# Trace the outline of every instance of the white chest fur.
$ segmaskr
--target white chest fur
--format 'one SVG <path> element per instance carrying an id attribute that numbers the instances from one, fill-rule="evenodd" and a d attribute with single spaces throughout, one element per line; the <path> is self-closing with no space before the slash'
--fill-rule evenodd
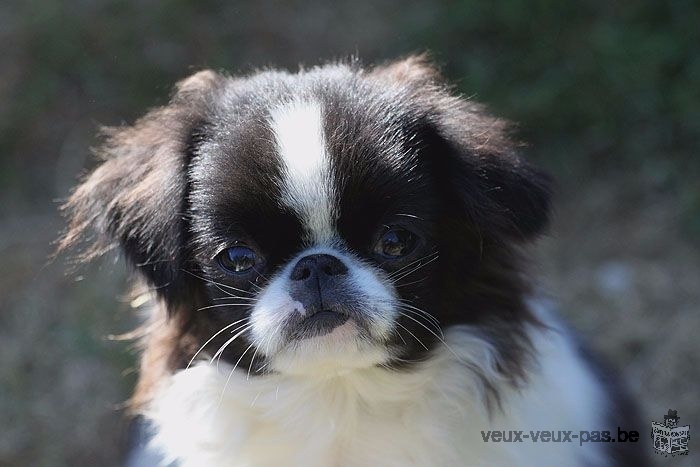
<path id="1" fill-rule="evenodd" d="M 491 348 L 468 327 L 451 329 L 446 336 L 447 347 L 440 348 L 429 362 L 405 373 L 376 368 L 319 376 L 276 376 L 249 378 L 241 370 L 229 376 L 230 366 L 202 364 L 177 373 L 167 382 L 148 413 L 158 429 L 154 442 L 170 459 L 178 459 L 182 467 L 199 466 L 261 467 L 272 466 L 339 467 L 379 466 L 530 466 L 606 465 L 600 449 L 594 444 L 525 442 L 520 443 L 484 442 L 482 431 L 493 430 L 603 430 L 601 417 L 606 410 L 604 395 L 583 362 L 578 357 L 561 331 L 532 331 L 538 357 L 527 386 L 518 391 L 507 388 L 494 369 Z M 466 367 L 465 362 L 476 365 L 502 392 L 503 412 L 494 411 L 490 418 L 483 404 L 483 387 Z"/>

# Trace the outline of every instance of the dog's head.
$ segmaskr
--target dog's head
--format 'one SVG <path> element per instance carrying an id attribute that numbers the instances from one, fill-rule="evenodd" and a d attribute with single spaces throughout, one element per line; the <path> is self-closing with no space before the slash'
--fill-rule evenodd
<path id="1" fill-rule="evenodd" d="M 206 70 L 179 83 L 169 105 L 150 112 L 132 126 L 109 130 L 100 154 L 104 161 L 76 190 L 66 205 L 71 221 L 63 246 L 96 232 L 93 253 L 116 245 L 178 322 L 180 333 L 204 349 L 203 354 L 221 358 L 254 373 L 268 371 L 301 373 L 329 369 L 411 364 L 440 342 L 443 329 L 463 323 L 480 326 L 504 352 L 517 352 L 516 346 L 509 350 L 507 332 L 515 333 L 527 314 L 522 303 L 525 286 L 517 268 L 517 247 L 537 235 L 548 221 L 549 179 L 519 158 L 502 121 L 487 115 L 479 105 L 450 93 L 434 69 L 418 56 L 405 60 L 368 70 L 353 64 L 326 65 L 296 74 L 265 72 L 242 78 L 227 77 Z"/>

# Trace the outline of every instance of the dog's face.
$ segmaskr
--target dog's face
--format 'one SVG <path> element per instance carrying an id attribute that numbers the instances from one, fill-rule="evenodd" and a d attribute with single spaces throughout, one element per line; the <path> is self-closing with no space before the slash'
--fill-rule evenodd
<path id="1" fill-rule="evenodd" d="M 350 92 L 321 74 L 280 89 L 277 83 L 264 82 L 265 94 L 256 80 L 243 84 L 232 102 L 222 108 L 205 141 L 197 149 L 190 168 L 192 187 L 190 198 L 191 221 L 196 227 L 197 262 L 206 277 L 221 285 L 210 284 L 213 297 L 222 304 L 215 313 L 229 315 L 228 322 L 249 318 L 241 323 L 253 348 L 248 351 L 272 360 L 270 368 L 298 372 L 309 366 L 366 366 L 385 362 L 406 353 L 404 347 L 431 343 L 425 334 L 441 332 L 428 314 L 420 311 L 433 281 L 428 279 L 439 256 L 435 220 L 440 207 L 430 170 L 422 165 L 408 108 L 388 120 L 383 108 L 396 102 L 396 97 L 369 86 Z M 360 98 L 363 91 L 379 111 L 367 109 L 368 100 Z M 236 97 L 251 102 L 242 112 Z"/>
<path id="2" fill-rule="evenodd" d="M 267 371 L 296 373 L 385 365 L 410 365 L 439 343 L 445 328 L 463 323 L 479 326 L 507 353 L 527 315 L 521 302 L 525 286 L 518 275 L 515 247 L 537 234 L 547 221 L 549 180 L 517 157 L 505 136 L 502 122 L 485 114 L 477 105 L 450 95 L 439 83 L 435 71 L 418 57 L 401 62 L 367 71 L 354 66 L 332 65 L 297 74 L 269 72 L 242 79 L 227 78 L 211 72 L 199 73 L 181 83 L 169 106 L 151 112 L 132 127 L 112 131 L 103 149 L 107 160 L 76 190 L 68 205 L 73 217 L 65 245 L 92 227 L 99 233 L 98 248 L 117 243 L 171 313 L 179 315 L 180 336 L 195 343 L 174 366 L 183 366 L 199 346 L 207 356 L 221 358 L 254 374 Z"/>

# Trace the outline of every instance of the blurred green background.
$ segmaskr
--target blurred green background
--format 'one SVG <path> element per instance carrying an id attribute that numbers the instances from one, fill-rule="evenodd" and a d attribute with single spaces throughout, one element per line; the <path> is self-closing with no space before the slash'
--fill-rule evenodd
<path id="1" fill-rule="evenodd" d="M 54 0 L 11 0 L 0 3 L 0 253 L 3 259 L 0 292 L 0 466 L 119 465 L 125 430 L 119 407 L 132 387 L 134 356 L 127 343 L 110 341 L 107 336 L 129 330 L 137 321 L 127 303 L 124 265 L 109 260 L 68 273 L 65 258 L 46 262 L 62 224 L 56 208 L 81 173 L 92 165 L 90 153 L 98 126 L 131 122 L 149 107 L 166 102 L 173 82 L 205 66 L 243 74 L 265 66 L 297 67 L 358 54 L 366 64 L 428 49 L 459 91 L 489 105 L 493 111 L 519 123 L 519 137 L 529 142 L 528 156 L 558 177 L 557 214 L 550 235 L 537 245 L 534 256 L 543 289 L 560 303 L 562 311 L 620 370 L 645 410 L 645 420 L 659 419 L 669 408 L 677 409 L 683 424 L 700 422 L 700 343 L 700 252 L 700 5 L 695 1 L 594 1 L 516 0 L 505 2 L 451 1 L 270 1 L 266 2 Z M 690 466 L 700 447 L 694 436 L 689 458 L 674 459 L 674 465 Z M 639 449 L 652 449 L 643 436 Z"/>

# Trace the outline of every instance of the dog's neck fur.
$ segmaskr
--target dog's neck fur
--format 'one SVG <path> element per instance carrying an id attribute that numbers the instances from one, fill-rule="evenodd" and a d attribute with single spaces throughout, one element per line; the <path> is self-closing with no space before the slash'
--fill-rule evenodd
<path id="1" fill-rule="evenodd" d="M 604 430 L 604 398 L 587 367 L 561 329 L 530 328 L 537 363 L 529 369 L 525 386 L 516 389 L 500 375 L 490 344 L 480 337 L 478 329 L 462 326 L 452 328 L 446 335 L 446 345 L 440 346 L 428 361 L 407 371 L 390 370 L 379 367 L 335 373 L 299 376 L 277 375 L 249 378 L 245 369 L 232 370 L 231 366 L 202 363 L 176 373 L 164 381 L 146 413 L 158 429 L 153 443 L 171 460 L 177 460 L 184 466 L 291 466 L 348 467 L 372 465 L 393 466 L 520 465 L 606 465 L 601 450 L 594 445 L 582 450 L 577 443 L 498 443 L 483 440 L 487 430 Z M 487 384 L 499 389 L 500 405 L 489 408 Z"/>

